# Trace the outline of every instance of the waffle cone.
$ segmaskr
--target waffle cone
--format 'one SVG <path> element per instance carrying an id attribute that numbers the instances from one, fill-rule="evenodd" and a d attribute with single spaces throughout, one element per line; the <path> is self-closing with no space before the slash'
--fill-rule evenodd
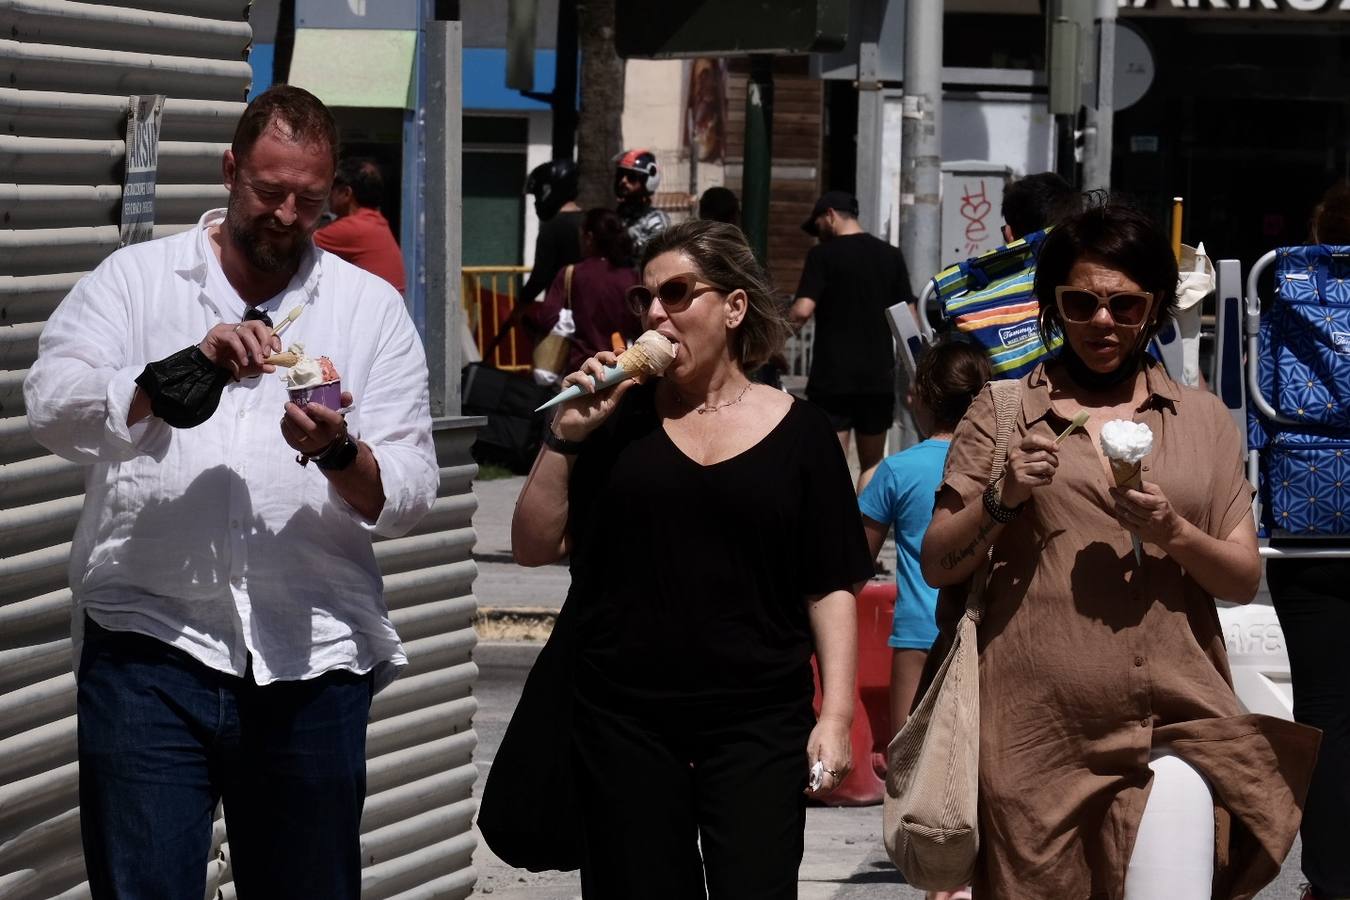
<path id="1" fill-rule="evenodd" d="M 642 375 L 660 375 L 664 370 L 668 362 L 660 357 L 640 341 L 624 351 L 617 359 L 617 365 L 633 378 Z"/>
<path id="2" fill-rule="evenodd" d="M 1110 463 L 1113 476 L 1117 487 L 1141 490 L 1142 486 L 1141 463 L 1111 459 Z"/>
<path id="3" fill-rule="evenodd" d="M 299 360 L 299 355 L 293 352 L 287 351 L 271 355 L 265 359 L 263 363 L 281 367 L 293 367 Z"/>

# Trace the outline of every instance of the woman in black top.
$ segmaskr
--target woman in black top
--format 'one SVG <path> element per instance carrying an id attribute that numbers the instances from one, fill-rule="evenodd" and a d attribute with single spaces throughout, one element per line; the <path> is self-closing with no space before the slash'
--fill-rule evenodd
<path id="1" fill-rule="evenodd" d="M 550 564 L 570 553 L 572 585 L 563 614 L 576 616 L 572 744 L 583 844 L 582 883 L 586 898 L 695 898 L 781 898 L 795 897 L 807 797 L 828 794 L 849 771 L 856 649 L 854 591 L 872 572 L 848 469 L 828 421 L 817 409 L 748 379 L 746 374 L 778 348 L 787 330 L 764 277 L 739 228 L 698 220 L 658 234 L 643 252 L 642 283 L 629 292 L 645 325 L 675 342 L 678 355 L 664 377 L 642 386 L 634 382 L 562 405 L 517 505 L 513 523 L 513 554 L 524 565 Z M 589 387 L 613 355 L 601 352 L 564 381 Z M 818 721 L 813 717 L 810 657 L 814 650 L 822 677 L 823 701 Z M 807 773 L 819 761 L 822 782 L 812 791 Z"/>

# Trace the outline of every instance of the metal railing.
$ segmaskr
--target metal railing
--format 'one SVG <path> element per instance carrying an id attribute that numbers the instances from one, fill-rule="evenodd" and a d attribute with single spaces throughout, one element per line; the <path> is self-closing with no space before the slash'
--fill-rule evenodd
<path id="1" fill-rule="evenodd" d="M 525 266 L 467 266 L 462 268 L 462 295 L 470 330 L 482 361 L 504 371 L 527 371 L 531 369 L 531 342 L 518 326 L 512 328 L 511 332 L 498 341 L 497 335 L 516 304 L 518 286 L 521 276 L 528 274 L 532 268 Z"/>

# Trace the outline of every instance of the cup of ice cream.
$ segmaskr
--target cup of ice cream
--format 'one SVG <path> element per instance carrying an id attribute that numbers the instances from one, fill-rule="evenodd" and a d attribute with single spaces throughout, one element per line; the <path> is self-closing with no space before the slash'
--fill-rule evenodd
<path id="1" fill-rule="evenodd" d="M 342 409 L 340 376 L 330 359 L 325 356 L 312 357 L 305 354 L 303 345 L 297 343 L 291 345 L 285 353 L 271 359 L 274 364 L 288 366 L 289 370 L 284 377 L 291 401 L 298 405 L 317 404 L 336 410 Z M 284 361 L 278 357 L 285 357 Z"/>

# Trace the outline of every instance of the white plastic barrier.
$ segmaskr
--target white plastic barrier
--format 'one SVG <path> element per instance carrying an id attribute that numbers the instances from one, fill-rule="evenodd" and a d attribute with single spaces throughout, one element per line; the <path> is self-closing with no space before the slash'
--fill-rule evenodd
<path id="1" fill-rule="evenodd" d="M 1282 629 L 1266 594 L 1247 606 L 1220 605 L 1219 614 L 1229 658 L 1235 692 L 1246 711 L 1274 716 L 1288 720 L 1293 720 L 1293 700 L 1289 662 Z"/>

